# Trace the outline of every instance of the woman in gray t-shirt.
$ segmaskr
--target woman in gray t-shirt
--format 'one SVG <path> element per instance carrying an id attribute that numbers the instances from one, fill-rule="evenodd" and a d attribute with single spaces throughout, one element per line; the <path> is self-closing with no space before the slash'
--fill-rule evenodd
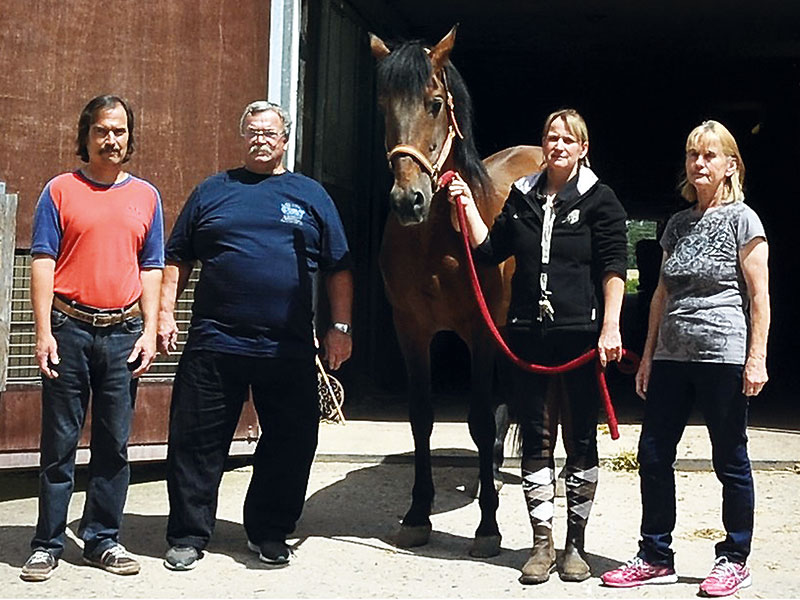
<path id="1" fill-rule="evenodd" d="M 707 596 L 727 596 L 752 583 L 746 563 L 750 551 L 753 528 L 754 491 L 746 437 L 748 398 L 759 393 L 767 380 L 766 347 L 770 318 L 768 286 L 768 248 L 764 228 L 755 212 L 743 202 L 744 165 L 735 140 L 726 127 L 715 121 L 706 121 L 691 132 L 686 143 L 685 179 L 680 193 L 695 205 L 672 216 L 662 236 L 663 259 L 659 282 L 651 303 L 647 339 L 636 381 L 637 393 L 647 401 L 639 446 L 642 510 L 640 550 L 633 560 L 601 577 L 607 586 L 632 587 L 648 583 L 677 582 L 671 540 L 676 518 L 674 468 L 676 449 L 695 402 L 703 413 L 712 444 L 714 470 L 723 487 L 722 518 L 727 537 L 716 545 L 715 567 L 700 585 L 700 593 Z"/>

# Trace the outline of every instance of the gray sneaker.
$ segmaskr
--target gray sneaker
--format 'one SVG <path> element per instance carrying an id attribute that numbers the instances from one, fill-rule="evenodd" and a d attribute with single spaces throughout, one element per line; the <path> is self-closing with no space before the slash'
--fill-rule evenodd
<path id="1" fill-rule="evenodd" d="M 20 577 L 23 581 L 32 582 L 39 582 L 49 579 L 58 563 L 57 559 L 49 552 L 43 549 L 36 549 L 28 559 L 21 570 Z"/>
<path id="2" fill-rule="evenodd" d="M 138 574 L 140 570 L 140 564 L 127 551 L 121 544 L 117 543 L 102 552 L 99 556 L 83 556 L 84 563 L 104 570 L 117 575 L 131 575 Z"/>
<path id="3" fill-rule="evenodd" d="M 166 568 L 176 571 L 185 571 L 193 569 L 197 566 L 197 561 L 201 558 L 201 554 L 196 548 L 188 546 L 173 546 L 167 551 L 163 563 Z"/>

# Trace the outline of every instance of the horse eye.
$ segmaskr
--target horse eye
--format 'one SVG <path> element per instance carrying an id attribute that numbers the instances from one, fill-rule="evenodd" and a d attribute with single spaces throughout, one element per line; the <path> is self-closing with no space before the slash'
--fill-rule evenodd
<path id="1" fill-rule="evenodd" d="M 430 108 L 430 113 L 433 117 L 437 117 L 443 105 L 443 100 L 440 98 L 435 98 L 431 101 Z"/>

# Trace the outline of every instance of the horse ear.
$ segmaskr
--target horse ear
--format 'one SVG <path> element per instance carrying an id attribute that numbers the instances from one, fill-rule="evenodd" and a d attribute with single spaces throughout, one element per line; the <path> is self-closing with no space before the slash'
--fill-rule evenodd
<path id="1" fill-rule="evenodd" d="M 430 51 L 429 57 L 433 66 L 434 73 L 435 72 L 439 71 L 447 61 L 454 45 L 456 33 L 458 26 L 457 22 L 452 28 Z"/>
<path id="2" fill-rule="evenodd" d="M 375 59 L 379 61 L 381 60 L 390 54 L 390 51 L 383 41 L 377 36 L 369 31 L 370 45 L 372 54 Z"/>

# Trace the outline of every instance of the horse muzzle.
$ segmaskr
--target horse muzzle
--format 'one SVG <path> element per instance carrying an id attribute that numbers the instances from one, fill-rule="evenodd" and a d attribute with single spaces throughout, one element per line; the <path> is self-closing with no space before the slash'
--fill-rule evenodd
<path id="1" fill-rule="evenodd" d="M 390 206 L 392 211 L 396 216 L 401 225 L 405 226 L 419 224 L 423 222 L 427 219 L 429 212 L 432 193 L 429 187 L 417 188 L 418 187 L 402 188 L 395 184 L 390 193 Z"/>

